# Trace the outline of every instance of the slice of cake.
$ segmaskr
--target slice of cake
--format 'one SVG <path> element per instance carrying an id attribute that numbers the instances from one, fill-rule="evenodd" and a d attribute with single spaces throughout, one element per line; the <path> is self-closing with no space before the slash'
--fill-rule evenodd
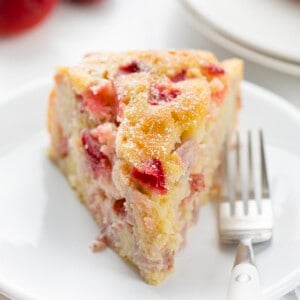
<path id="1" fill-rule="evenodd" d="M 235 126 L 240 97 L 240 87 L 243 65 L 239 59 L 233 59 L 219 62 L 211 53 L 193 50 L 181 51 L 134 51 L 122 53 L 97 53 L 87 55 L 78 66 L 59 68 L 55 76 L 55 85 L 50 97 L 48 115 L 48 126 L 51 138 L 50 157 L 61 168 L 83 203 L 89 210 L 99 226 L 100 232 L 93 246 L 94 250 L 100 249 L 107 245 L 114 249 L 119 255 L 135 264 L 146 281 L 152 284 L 160 283 L 173 269 L 175 256 L 184 244 L 187 230 L 197 219 L 199 208 L 206 200 L 213 185 L 213 176 L 220 162 L 222 143 Z"/>

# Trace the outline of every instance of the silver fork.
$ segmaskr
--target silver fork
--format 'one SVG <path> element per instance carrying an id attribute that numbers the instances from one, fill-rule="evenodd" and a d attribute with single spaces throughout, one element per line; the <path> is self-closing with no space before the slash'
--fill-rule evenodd
<path id="1" fill-rule="evenodd" d="M 257 300 L 262 299 L 262 294 L 260 286 L 258 270 L 254 262 L 254 257 L 252 244 L 261 243 L 270 240 L 272 236 L 273 222 L 273 216 L 270 197 L 265 155 L 263 136 L 262 130 L 256 134 L 249 131 L 244 144 L 240 142 L 240 134 L 236 133 L 236 146 L 232 148 L 226 145 L 225 157 L 223 165 L 223 187 L 225 195 L 220 203 L 219 210 L 219 226 L 220 240 L 225 243 L 238 243 L 237 251 L 235 260 L 231 275 L 227 297 L 228 300 Z M 259 172 L 255 172 L 254 159 L 254 153 L 257 159 Z M 256 144 L 253 137 L 256 136 Z M 258 183 L 259 187 L 255 189 Z"/>

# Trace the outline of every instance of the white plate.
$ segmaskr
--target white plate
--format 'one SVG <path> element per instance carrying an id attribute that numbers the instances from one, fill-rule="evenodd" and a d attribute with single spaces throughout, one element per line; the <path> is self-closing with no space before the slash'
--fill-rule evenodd
<path id="1" fill-rule="evenodd" d="M 235 15 L 229 17 L 226 14 L 241 14 L 239 10 L 241 4 L 246 3 L 250 6 L 258 1 L 238 1 L 234 3 L 237 5 L 230 5 L 235 9 L 222 10 L 224 5 L 228 5 L 228 1 L 221 1 L 217 0 L 209 1 L 185 0 L 180 0 L 180 2 L 192 18 L 200 32 L 204 34 L 207 38 L 211 39 L 226 48 L 257 63 L 267 66 L 279 71 L 294 75 L 300 76 L 300 39 L 296 37 L 299 36 L 300 28 L 297 34 L 285 34 L 285 37 L 292 39 L 289 44 L 283 42 L 279 45 L 284 45 L 296 55 L 297 53 L 299 58 L 293 57 L 285 52 L 285 56 L 282 50 L 279 55 L 276 47 L 271 44 L 274 40 L 271 34 L 277 34 L 277 31 L 273 29 L 278 27 L 274 26 L 269 36 L 265 41 L 265 47 L 261 45 L 259 39 L 254 39 L 260 32 L 264 32 L 264 30 L 253 32 L 253 38 L 251 39 L 252 28 L 260 24 L 261 28 L 266 28 L 258 21 L 253 23 L 256 25 L 251 27 L 248 23 L 244 26 L 235 19 Z M 260 5 L 253 5 L 253 10 L 244 6 L 243 11 L 249 10 L 253 13 L 254 8 L 260 7 Z M 295 14 L 299 13 L 298 20 L 298 24 L 296 28 L 300 27 L 300 3 L 299 8 Z M 232 27 L 239 31 L 240 36 L 231 31 Z M 259 1 L 262 5 L 268 3 L 269 6 L 271 1 Z M 228 21 L 228 25 L 222 23 L 223 20 Z M 279 1 L 272 1 L 276 6 Z M 248 15 L 242 19 L 248 20 Z M 294 1 L 280 1 L 290 3 Z M 273 22 L 264 22 L 268 24 Z M 217 10 L 218 3 L 220 4 Z M 268 50 L 266 47 L 269 45 Z M 287 30 L 286 32 L 291 32 Z"/>
<path id="2" fill-rule="evenodd" d="M 299 1 L 275 0 L 242 0 L 238 1 L 232 0 L 212 0 L 208 1 L 202 0 L 186 0 L 195 10 L 213 26 L 224 33 L 246 45 L 282 59 L 297 63 L 300 63 L 300 41 L 299 37 L 300 31 L 300 5 Z"/>
<path id="3" fill-rule="evenodd" d="M 156 287 L 145 284 L 134 269 L 124 262 L 114 253 L 108 249 L 95 254 L 90 252 L 88 245 L 97 234 L 97 227 L 86 210 L 79 202 L 58 169 L 48 161 L 45 152 L 48 142 L 44 127 L 47 96 L 50 88 L 50 82 L 43 82 L 17 93 L 0 107 L 0 134 L 1 138 L 0 151 L 0 290 L 9 296 L 21 299 L 57 300 L 62 299 L 82 300 L 117 299 L 179 299 L 216 299 L 220 300 L 225 299 L 227 283 L 234 257 L 234 249 L 221 247 L 218 243 L 215 214 L 212 206 L 208 205 L 202 209 L 198 225 L 191 229 L 188 236 L 188 245 L 179 255 L 176 261 L 176 271 L 166 282 Z M 300 158 L 300 145 L 297 140 L 300 132 L 300 113 L 275 95 L 249 83 L 244 83 L 242 88 L 244 105 L 241 115 L 241 127 L 261 127 L 265 130 L 267 141 L 267 154 L 270 170 L 270 177 L 274 195 L 274 204 L 276 223 L 274 238 L 269 247 L 261 246 L 255 248 L 257 263 L 261 271 L 261 280 L 265 293 L 269 299 L 280 297 L 300 284 L 300 189 L 299 180 Z"/>

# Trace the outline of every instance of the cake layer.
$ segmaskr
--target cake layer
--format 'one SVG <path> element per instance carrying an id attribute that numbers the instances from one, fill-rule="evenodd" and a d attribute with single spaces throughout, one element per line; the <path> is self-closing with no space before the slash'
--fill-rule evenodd
<path id="1" fill-rule="evenodd" d="M 100 227 L 100 233 L 93 245 L 94 250 L 109 246 L 137 266 L 140 272 L 147 282 L 154 284 L 161 282 L 174 267 L 174 258 L 184 243 L 187 230 L 197 219 L 200 205 L 205 202 L 213 185 L 213 177 L 220 161 L 222 145 L 235 126 L 240 100 L 240 83 L 242 76 L 242 62 L 237 59 L 228 60 L 220 63 L 211 53 L 195 50 L 179 50 L 175 51 L 134 51 L 122 53 L 97 53 L 87 55 L 78 66 L 59 68 L 55 76 L 55 85 L 50 97 L 48 115 L 48 124 L 51 140 L 49 154 L 51 158 L 63 171 L 71 184 Z"/>

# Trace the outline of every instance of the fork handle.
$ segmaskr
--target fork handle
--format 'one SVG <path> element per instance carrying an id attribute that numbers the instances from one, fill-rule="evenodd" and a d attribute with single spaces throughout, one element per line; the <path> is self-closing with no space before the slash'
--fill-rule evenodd
<path id="1" fill-rule="evenodd" d="M 232 269 L 227 298 L 229 300 L 262 300 L 262 295 L 260 287 L 258 270 L 255 265 L 253 259 L 253 253 L 251 240 L 246 241 L 241 241 L 238 246 L 237 251 L 235 262 L 233 269 Z"/>
<path id="2" fill-rule="evenodd" d="M 262 300 L 261 296 L 259 280 L 258 271 L 256 267 L 248 263 L 244 263 L 235 266 L 232 271 L 231 275 L 229 288 L 228 295 L 228 300 Z"/>

